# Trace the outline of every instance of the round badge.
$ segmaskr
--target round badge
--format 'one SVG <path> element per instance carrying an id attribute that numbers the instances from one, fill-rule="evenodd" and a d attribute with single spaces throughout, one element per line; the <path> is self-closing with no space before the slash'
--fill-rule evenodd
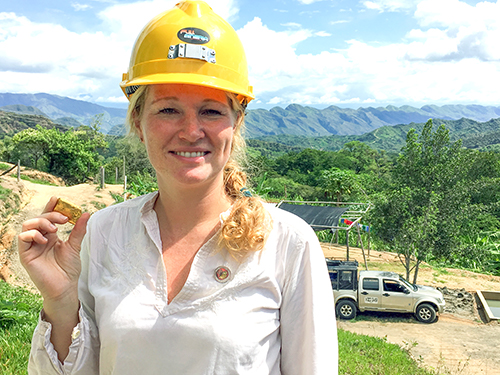
<path id="1" fill-rule="evenodd" d="M 177 34 L 178 38 L 184 42 L 194 44 L 207 44 L 210 40 L 210 35 L 205 31 L 201 29 L 192 27 L 186 27 L 180 30 L 179 30 Z"/>
<path id="2" fill-rule="evenodd" d="M 229 281 L 230 276 L 231 272 L 230 272 L 229 268 L 228 268 L 224 266 L 218 266 L 214 272 L 214 276 L 217 281 L 223 283 Z"/>

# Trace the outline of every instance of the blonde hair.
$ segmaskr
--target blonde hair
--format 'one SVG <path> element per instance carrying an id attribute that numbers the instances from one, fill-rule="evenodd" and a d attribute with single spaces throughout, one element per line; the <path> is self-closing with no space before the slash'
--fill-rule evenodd
<path id="1" fill-rule="evenodd" d="M 235 116 L 236 120 L 230 157 L 224 168 L 223 172 L 225 193 L 233 203 L 229 216 L 223 221 L 219 239 L 219 246 L 226 248 L 233 257 L 241 260 L 248 252 L 262 250 L 272 228 L 272 219 L 264 206 L 264 202 L 259 196 L 245 194 L 247 176 L 241 164 L 246 162 L 246 144 L 243 136 L 245 109 L 235 94 L 226 93 L 229 104 Z M 138 135 L 134 120 L 141 117 L 149 86 L 145 85 L 138 88 L 136 92 L 131 96 L 126 119 L 126 124 L 128 128 L 128 135 Z"/>

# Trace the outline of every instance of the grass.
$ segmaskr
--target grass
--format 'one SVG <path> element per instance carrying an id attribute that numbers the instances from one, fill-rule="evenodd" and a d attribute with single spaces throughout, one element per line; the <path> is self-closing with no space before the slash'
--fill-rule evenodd
<path id="1" fill-rule="evenodd" d="M 89 202 L 97 209 L 100 210 L 106 208 L 106 204 L 100 202 L 94 201 Z"/>
<path id="2" fill-rule="evenodd" d="M 0 170 L 7 170 L 11 168 L 11 166 L 7 164 L 3 163 L 0 162 Z"/>
<path id="3" fill-rule="evenodd" d="M 21 200 L 18 194 L 13 192 L 12 190 L 4 187 L 0 186 L 0 220 L 8 217 L 12 214 L 16 214 L 19 210 Z M 0 297 L 1 299 L 1 294 Z"/>
<path id="4" fill-rule="evenodd" d="M 7 188 L 5 188 L 0 185 L 0 200 L 5 200 L 12 192 L 12 190 Z"/>
<path id="5" fill-rule="evenodd" d="M 21 175 L 20 178 L 23 180 L 34 183 L 44 185 L 54 186 L 58 186 L 58 185 L 47 181 L 42 179 L 36 179 L 29 177 L 25 175 Z M 14 174 L 10 176 L 17 178 L 17 175 L 14 175 Z"/>
<path id="6" fill-rule="evenodd" d="M 430 375 L 434 373 L 419 366 L 419 364 L 410 357 L 409 351 L 395 344 L 388 343 L 386 339 L 375 337 L 361 335 L 338 329 L 339 347 L 339 374 L 351 375 L 370 375 L 374 374 L 387 375 L 399 375 L 403 374 L 422 375 Z"/>
<path id="7" fill-rule="evenodd" d="M 39 312 L 42 306 L 42 302 L 39 296 L 19 287 L 13 287 L 0 279 L 0 374 L 5 375 L 23 375 L 27 374 L 27 360 L 29 356 L 31 338 L 37 322 Z"/>
<path id="8" fill-rule="evenodd" d="M 116 205 L 118 203 L 124 202 L 124 198 L 123 195 L 112 192 L 110 192 L 110 194 L 114 200 Z"/>

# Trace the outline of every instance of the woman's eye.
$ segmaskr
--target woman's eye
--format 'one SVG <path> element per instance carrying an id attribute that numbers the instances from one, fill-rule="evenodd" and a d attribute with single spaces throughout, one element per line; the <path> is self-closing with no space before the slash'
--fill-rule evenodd
<path id="1" fill-rule="evenodd" d="M 163 114 L 173 114 L 177 113 L 176 109 L 174 108 L 164 108 L 159 111 L 159 112 Z"/>
<path id="2" fill-rule="evenodd" d="M 214 109 L 206 109 L 202 110 L 202 112 L 203 115 L 212 116 L 218 116 L 222 115 L 222 112 L 218 110 Z"/>

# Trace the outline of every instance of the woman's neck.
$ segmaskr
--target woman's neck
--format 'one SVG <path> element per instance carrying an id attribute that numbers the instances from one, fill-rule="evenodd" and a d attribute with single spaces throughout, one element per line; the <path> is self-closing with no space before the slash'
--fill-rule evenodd
<path id="1" fill-rule="evenodd" d="M 180 235 L 185 234 L 196 228 L 200 229 L 213 227 L 218 223 L 220 213 L 224 212 L 230 208 L 231 202 L 225 193 L 222 184 L 200 188 L 181 187 L 176 189 L 171 186 L 163 188 L 159 181 L 159 194 L 154 208 L 157 214 L 161 230 L 167 230 L 172 234 L 178 233 Z"/>

